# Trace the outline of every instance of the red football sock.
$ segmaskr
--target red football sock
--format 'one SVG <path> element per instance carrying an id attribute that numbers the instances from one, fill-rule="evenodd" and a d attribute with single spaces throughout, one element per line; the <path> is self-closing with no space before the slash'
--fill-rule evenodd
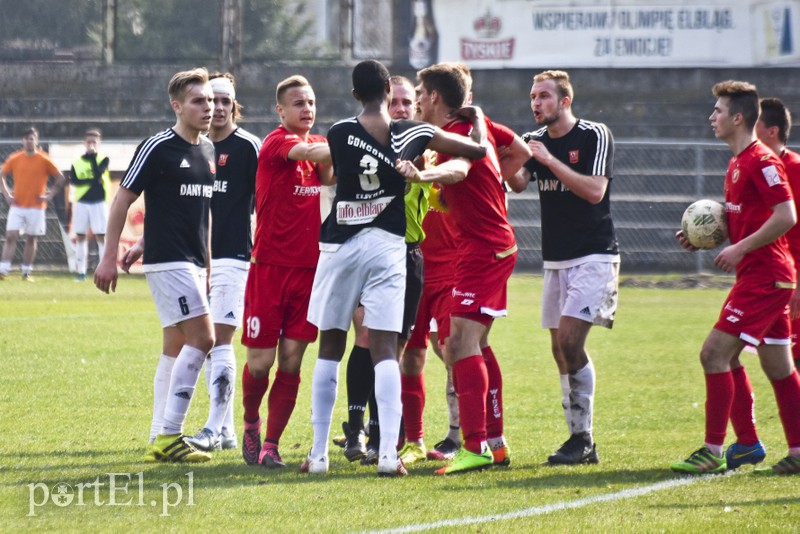
<path id="1" fill-rule="evenodd" d="M 258 420 L 260 407 L 264 396 L 269 386 L 269 375 L 259 378 L 254 378 L 250 372 L 246 363 L 242 373 L 242 401 L 244 409 L 243 418 L 247 421 L 253 423 Z"/>
<path id="2" fill-rule="evenodd" d="M 796 370 L 786 378 L 772 382 L 774 392 L 778 406 L 780 416 L 789 448 L 795 448 L 800 447 L 800 376 Z"/>
<path id="3" fill-rule="evenodd" d="M 408 441 L 422 441 L 424 433 L 423 415 L 425 402 L 425 387 L 424 374 L 414 376 L 401 374 L 401 396 L 403 408 L 403 421 L 405 429 L 405 439 Z"/>
<path id="4" fill-rule="evenodd" d="M 300 381 L 300 374 L 293 375 L 277 370 L 273 384 L 268 397 L 268 411 L 265 440 L 277 444 L 284 430 L 295 407 Z"/>
<path id="5" fill-rule="evenodd" d="M 474 453 L 481 453 L 482 444 L 486 439 L 486 397 L 488 389 L 488 377 L 485 363 L 482 355 L 473 355 L 456 362 L 453 367 L 453 373 L 456 378 L 458 400 L 464 447 Z"/>
<path id="6" fill-rule="evenodd" d="M 705 442 L 714 445 L 723 446 L 728 423 L 731 415 L 734 395 L 734 381 L 732 371 L 705 375 L 706 389 L 706 400 L 705 411 L 706 415 L 705 426 Z"/>
<path id="7" fill-rule="evenodd" d="M 731 421 L 738 443 L 747 446 L 755 445 L 759 441 L 756 426 L 754 408 L 754 397 L 752 386 L 743 366 L 732 370 L 734 386 L 734 394 L 731 415 Z"/>
<path id="8" fill-rule="evenodd" d="M 484 359 L 487 370 L 488 380 L 488 394 L 486 398 L 486 411 L 487 419 L 486 424 L 487 434 L 487 438 L 500 438 L 503 434 L 503 424 L 502 375 L 498 362 L 490 346 L 482 348 L 482 355 Z"/>

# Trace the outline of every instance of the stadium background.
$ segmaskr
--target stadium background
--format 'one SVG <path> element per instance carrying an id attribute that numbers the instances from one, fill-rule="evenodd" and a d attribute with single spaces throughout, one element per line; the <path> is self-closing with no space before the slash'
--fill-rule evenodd
<path id="1" fill-rule="evenodd" d="M 316 132 L 324 134 L 335 120 L 358 112 L 350 93 L 350 66 L 364 58 L 382 59 L 393 72 L 413 78 L 416 70 L 409 58 L 409 43 L 424 33 L 431 47 L 426 61 L 466 59 L 437 53 L 448 48 L 439 40 L 462 28 L 482 44 L 501 43 L 510 6 L 558 9 L 559 2 L 512 0 L 497 1 L 407 0 L 93 0 L 0 0 L 0 158 L 20 147 L 20 132 L 31 124 L 40 129 L 43 148 L 52 152 L 63 171 L 80 152 L 82 132 L 91 125 L 104 130 L 104 148 L 113 152 L 112 167 L 120 178 L 138 140 L 173 124 L 165 89 L 169 77 L 178 70 L 199 65 L 235 72 L 239 87 L 237 97 L 246 109 L 242 126 L 261 137 L 277 125 L 273 111 L 275 83 L 298 72 L 310 79 L 319 100 Z M 699 61 L 689 56 L 684 67 L 646 57 L 633 61 L 583 61 L 578 53 L 573 60 L 551 64 L 548 57 L 558 52 L 556 39 L 552 51 L 526 48 L 525 33 L 510 38 L 529 64 L 511 67 L 476 60 L 466 61 L 473 71 L 475 101 L 494 119 L 521 133 L 534 128 L 527 98 L 532 74 L 546 68 L 566 68 L 574 79 L 576 116 L 607 123 L 617 140 L 611 204 L 621 248 L 623 273 L 701 272 L 712 268 L 713 252 L 685 255 L 673 238 L 685 206 L 699 198 L 721 199 L 722 179 L 729 155 L 728 147 L 714 140 L 707 121 L 714 101 L 709 88 L 720 79 L 745 79 L 758 85 L 762 96 L 779 96 L 792 110 L 800 107 L 796 46 L 800 1 L 708 0 L 709 13 L 764 13 L 767 28 L 777 27 L 780 49 L 772 59 L 745 54 L 750 48 L 698 50 Z M 518 271 L 537 271 L 541 266 L 538 194 L 533 189 L 509 198 L 509 209 L 521 248 Z M 68 216 L 63 196 L 48 208 L 48 235 L 40 242 L 37 269 L 68 270 L 64 227 Z M 690 2 L 638 2 L 585 0 L 570 3 L 571 9 L 619 11 L 630 5 L 689 6 Z M 8 205 L 0 199 L 0 228 L 4 228 Z M 705 33 L 726 34 L 718 28 Z M 728 46 L 721 36 L 719 48 Z"/>

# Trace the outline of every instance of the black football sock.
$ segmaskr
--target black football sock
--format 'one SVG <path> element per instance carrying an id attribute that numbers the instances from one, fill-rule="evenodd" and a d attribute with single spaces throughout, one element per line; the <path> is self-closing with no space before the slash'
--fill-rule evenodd
<path id="1" fill-rule="evenodd" d="M 368 400 L 373 390 L 374 380 L 374 371 L 369 349 L 358 346 L 354 346 L 349 357 L 347 367 L 348 420 L 351 431 L 355 432 L 364 428 L 364 416 Z"/>

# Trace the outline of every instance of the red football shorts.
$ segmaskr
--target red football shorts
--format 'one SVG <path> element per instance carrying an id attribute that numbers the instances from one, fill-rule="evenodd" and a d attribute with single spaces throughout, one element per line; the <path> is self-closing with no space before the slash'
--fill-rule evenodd
<path id="1" fill-rule="evenodd" d="M 487 325 L 493 318 L 507 316 L 507 282 L 513 271 L 517 257 L 516 246 L 513 252 L 506 254 L 497 254 L 489 250 L 479 253 L 466 252 L 459 259 L 456 270 L 451 305 L 451 315 L 464 317 L 475 320 L 479 316 L 486 316 L 478 321 Z"/>
<path id="2" fill-rule="evenodd" d="M 449 335 L 449 324 L 450 306 L 452 299 L 452 282 L 446 281 L 432 282 L 424 281 L 423 290 L 418 309 L 415 324 L 407 344 L 411 348 L 426 348 L 429 337 L 431 319 L 436 320 L 439 344 L 443 344 Z"/>
<path id="3" fill-rule="evenodd" d="M 245 292 L 244 317 L 242 344 L 254 348 L 276 348 L 279 337 L 308 342 L 316 341 L 317 328 L 307 320 L 308 305 L 315 272 L 314 268 L 296 268 L 254 263 L 250 267 Z"/>
<path id="4" fill-rule="evenodd" d="M 776 345 L 789 344 L 791 332 L 788 306 L 793 290 L 791 282 L 777 283 L 785 287 L 776 287 L 776 282 L 772 278 L 751 276 L 736 281 L 730 292 L 714 328 L 739 338 L 755 347 L 762 343 Z"/>

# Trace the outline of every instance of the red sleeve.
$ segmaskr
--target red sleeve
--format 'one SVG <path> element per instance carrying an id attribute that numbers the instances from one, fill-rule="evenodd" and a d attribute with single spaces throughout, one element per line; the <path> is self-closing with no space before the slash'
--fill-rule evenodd
<path id="1" fill-rule="evenodd" d="M 776 157 L 754 161 L 754 183 L 767 206 L 773 206 L 793 199 L 786 173 L 783 163 Z"/>
<path id="2" fill-rule="evenodd" d="M 486 118 L 487 129 L 495 141 L 495 145 L 498 147 L 511 145 L 516 134 L 509 128 L 503 124 L 492 122 L 490 119 Z"/>

